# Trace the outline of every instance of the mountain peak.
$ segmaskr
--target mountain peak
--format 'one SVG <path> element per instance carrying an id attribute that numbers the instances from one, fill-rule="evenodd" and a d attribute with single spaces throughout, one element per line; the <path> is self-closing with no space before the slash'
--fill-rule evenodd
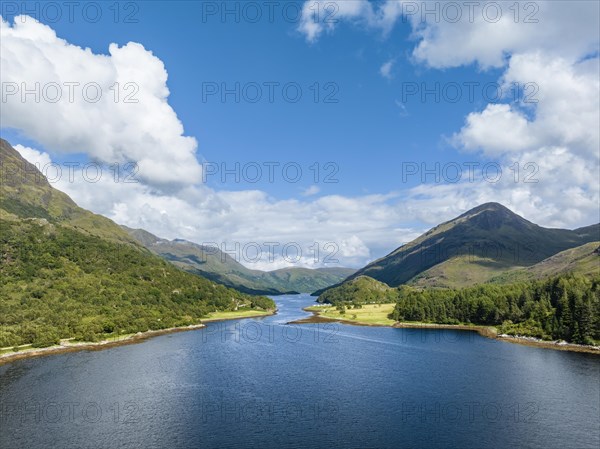
<path id="1" fill-rule="evenodd" d="M 468 216 L 473 216 L 480 213 L 485 212 L 490 212 L 498 214 L 502 214 L 506 216 L 515 216 L 521 218 L 515 213 L 508 208 L 501 204 L 496 202 L 488 202 L 475 207 L 469 210 L 456 218 L 460 218 Z"/>
<path id="2" fill-rule="evenodd" d="M 509 209 L 500 203 L 496 202 L 487 202 L 475 207 L 475 208 L 471 209 L 471 211 L 493 210 L 494 211 L 507 211 L 511 212 L 510 209 Z"/>
<path id="3" fill-rule="evenodd" d="M 504 225 L 508 225 L 518 229 L 531 228 L 537 226 L 501 204 L 496 202 L 488 202 L 469 210 L 452 221 L 457 223 L 466 222 L 479 228 L 488 230 L 497 229 Z"/>

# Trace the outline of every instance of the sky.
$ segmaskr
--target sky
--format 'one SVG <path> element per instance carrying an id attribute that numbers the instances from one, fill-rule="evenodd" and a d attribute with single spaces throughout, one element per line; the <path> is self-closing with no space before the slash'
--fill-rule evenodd
<path id="1" fill-rule="evenodd" d="M 2 87 L 0 133 L 27 159 L 39 165 L 55 187 L 69 194 L 79 205 L 128 226 L 145 229 L 161 237 L 216 245 L 249 267 L 268 270 L 289 266 L 362 266 L 420 235 L 430 228 L 484 202 L 497 201 L 540 226 L 573 228 L 600 222 L 599 2 L 487 2 L 313 1 L 283 2 L 3 2 L 1 11 L 0 74 Z"/>

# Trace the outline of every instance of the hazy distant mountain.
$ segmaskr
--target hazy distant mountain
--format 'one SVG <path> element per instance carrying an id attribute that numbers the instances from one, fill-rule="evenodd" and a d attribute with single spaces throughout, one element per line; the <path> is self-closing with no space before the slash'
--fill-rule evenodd
<path id="1" fill-rule="evenodd" d="M 216 282 L 232 287 L 244 292 L 254 294 L 277 294 L 297 292 L 308 293 L 339 283 L 357 270 L 348 268 L 325 268 L 313 269 L 294 267 L 268 271 L 252 270 L 247 268 L 229 255 L 213 247 L 207 247 L 183 240 L 178 239 L 170 241 L 156 236 L 142 229 L 132 229 L 124 226 L 123 228 L 135 239 L 155 254 L 159 255 L 177 266 L 189 272 L 201 275 Z"/>

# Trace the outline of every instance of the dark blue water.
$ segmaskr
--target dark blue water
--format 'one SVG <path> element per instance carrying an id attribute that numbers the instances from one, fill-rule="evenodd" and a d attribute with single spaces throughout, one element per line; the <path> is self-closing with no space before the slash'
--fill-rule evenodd
<path id="1" fill-rule="evenodd" d="M 80 352 L 20 361 L 0 367 L 0 449 L 25 448 L 261 448 L 316 447 L 333 448 L 596 448 L 600 447 L 600 357 L 529 347 L 485 339 L 472 332 L 417 330 L 314 324 L 286 326 L 287 322 L 309 315 L 300 310 L 314 300 L 303 295 L 277 298 L 280 314 L 271 317 L 210 324 L 206 329 L 162 336 L 141 343 L 100 351 Z"/>

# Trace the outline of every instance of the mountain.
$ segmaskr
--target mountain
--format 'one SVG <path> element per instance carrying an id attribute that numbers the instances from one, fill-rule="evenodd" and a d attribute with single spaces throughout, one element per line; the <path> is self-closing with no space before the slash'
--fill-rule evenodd
<path id="1" fill-rule="evenodd" d="M 19 345 L 49 346 L 64 338 L 72 338 L 89 341 L 112 336 L 197 323 L 211 312 L 244 308 L 265 310 L 276 307 L 270 298 L 247 295 L 178 269 L 140 245 L 119 226 L 110 220 L 80 208 L 65 194 L 53 188 L 38 170 L 5 141 L 0 139 L 0 348 Z"/>
<path id="2" fill-rule="evenodd" d="M 407 283 L 425 287 L 461 287 L 485 282 L 509 270 L 531 266 L 561 251 L 591 242 L 600 240 L 600 224 L 572 230 L 543 228 L 525 219 L 498 203 L 486 203 L 471 210 L 450 221 L 440 224 L 413 241 L 395 250 L 386 256 L 371 263 L 348 278 L 368 276 L 394 287 Z M 320 294 L 323 290 L 314 293 Z"/>
<path id="3" fill-rule="evenodd" d="M 192 273 L 198 274 L 219 283 L 249 294 L 260 294 L 277 295 L 287 293 L 309 293 L 338 283 L 352 274 L 357 270 L 346 268 L 325 268 L 313 269 L 292 267 L 271 271 L 252 270 L 247 268 L 228 254 L 221 251 L 217 248 L 204 246 L 178 239 L 172 241 L 160 238 L 142 229 L 133 229 L 123 226 L 130 236 L 152 252 L 162 257 L 177 266 Z"/>
<path id="4" fill-rule="evenodd" d="M 563 251 L 529 267 L 510 270 L 490 279 L 486 284 L 491 285 L 503 285 L 542 280 L 564 276 L 576 275 L 591 279 L 600 279 L 600 242 L 593 242 Z M 410 283 L 406 286 L 401 286 L 395 289 L 386 284 L 367 276 L 362 275 L 351 279 L 333 288 L 328 289 L 319 296 L 318 301 L 333 304 L 348 302 L 365 303 L 386 303 L 396 302 L 400 289 L 414 287 L 419 291 L 425 291 L 426 288 L 421 287 L 416 283 Z"/>

